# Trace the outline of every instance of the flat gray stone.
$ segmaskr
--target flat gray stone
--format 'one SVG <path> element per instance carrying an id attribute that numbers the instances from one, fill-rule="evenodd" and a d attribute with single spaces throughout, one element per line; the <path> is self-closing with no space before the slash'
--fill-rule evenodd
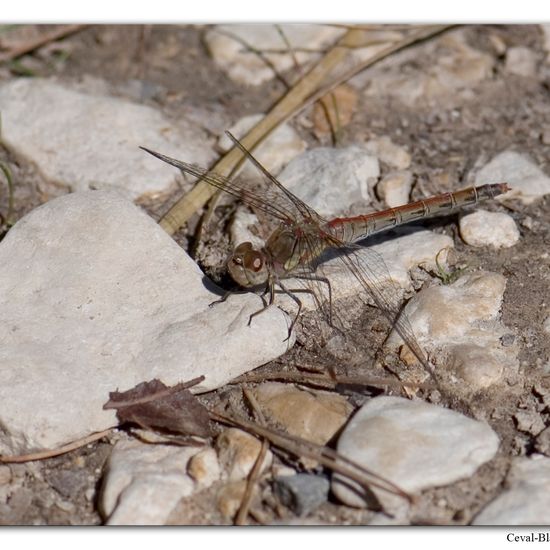
<path id="1" fill-rule="evenodd" d="M 330 484 L 329 480 L 324 476 L 308 474 L 296 474 L 298 475 L 279 477 L 274 480 L 274 492 L 282 503 L 300 516 L 306 516 L 327 500 Z"/>
<path id="2" fill-rule="evenodd" d="M 18 222 L 0 244 L 0 374 L 0 453 L 20 453 L 33 449 L 52 448 L 116 424 L 115 412 L 102 410 L 110 391 L 124 391 L 143 381 L 159 378 L 168 385 L 205 375 L 206 379 L 195 391 L 213 389 L 285 352 L 293 342 L 287 341 L 289 320 L 277 307 L 269 308 L 248 325 L 249 316 L 262 307 L 261 298 L 251 293 L 231 296 L 225 303 L 208 306 L 220 296 L 193 261 L 157 224 L 137 207 L 115 192 L 90 191 L 67 195 L 51 201 L 33 211 Z"/>
<path id="3" fill-rule="evenodd" d="M 341 434 L 337 446 L 337 451 L 412 494 L 431 487 L 437 487 L 449 484 L 472 475 L 479 467 L 494 456 L 499 446 L 499 438 L 487 424 L 473 420 L 453 411 L 419 401 L 412 401 L 398 397 L 381 396 L 370 400 L 355 415 Z M 339 500 L 350 506 L 365 507 L 364 489 L 347 479 L 344 485 L 340 476 L 333 476 L 332 491 Z M 402 498 L 373 486 L 372 490 L 387 511 L 401 511 L 404 503 Z"/>
<path id="4" fill-rule="evenodd" d="M 536 454 L 528 458 L 515 458 L 506 480 L 507 489 L 487 505 L 474 519 L 473 525 L 550 525 L 550 458 Z"/>
<path id="5" fill-rule="evenodd" d="M 115 188 L 124 191 L 129 198 L 135 199 L 144 194 L 163 192 L 174 186 L 180 177 L 177 170 L 160 162 L 138 148 L 141 145 L 189 162 L 207 166 L 215 156 L 211 146 L 197 126 L 189 121 L 183 121 L 177 126 L 155 109 L 112 96 L 85 93 L 61 85 L 51 80 L 36 78 L 20 78 L 0 86 L 0 111 L 2 119 L 2 141 L 17 155 L 29 162 L 34 163 L 47 181 L 74 191 Z"/>
<path id="6" fill-rule="evenodd" d="M 550 193 L 550 179 L 532 160 L 528 155 L 512 151 L 506 151 L 499 154 L 481 168 L 475 175 L 475 185 L 507 182 L 512 190 L 496 199 L 497 201 L 506 198 L 517 198 L 525 204 L 530 204 L 543 195 Z"/>

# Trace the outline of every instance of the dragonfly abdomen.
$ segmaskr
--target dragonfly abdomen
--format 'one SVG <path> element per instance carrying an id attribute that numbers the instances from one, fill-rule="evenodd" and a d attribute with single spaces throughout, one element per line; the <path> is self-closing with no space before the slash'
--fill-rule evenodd
<path id="1" fill-rule="evenodd" d="M 509 190 L 507 183 L 498 183 L 469 188 L 453 193 L 446 193 L 393 208 L 360 216 L 345 218 L 336 218 L 327 223 L 330 233 L 343 242 L 352 242 L 387 229 L 428 217 L 446 214 L 457 208 L 475 204 L 483 200 L 493 198 Z"/>

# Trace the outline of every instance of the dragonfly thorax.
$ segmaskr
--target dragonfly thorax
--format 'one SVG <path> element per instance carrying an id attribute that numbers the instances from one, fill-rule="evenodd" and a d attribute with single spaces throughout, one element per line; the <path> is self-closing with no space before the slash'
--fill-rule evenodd
<path id="1" fill-rule="evenodd" d="M 228 270 L 234 281 L 243 287 L 251 287 L 263 284 L 268 280 L 268 268 L 266 264 L 266 257 L 263 252 L 255 249 L 250 242 L 244 242 L 237 246 L 230 257 L 227 264 Z"/>

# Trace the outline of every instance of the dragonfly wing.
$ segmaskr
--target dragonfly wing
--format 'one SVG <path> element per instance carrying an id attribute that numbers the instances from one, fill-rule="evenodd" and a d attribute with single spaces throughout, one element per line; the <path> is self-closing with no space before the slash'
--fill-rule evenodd
<path id="1" fill-rule="evenodd" d="M 319 223 L 325 223 L 319 215 L 283 186 L 245 149 L 239 144 L 246 156 L 261 172 L 263 179 L 259 185 L 254 187 L 250 182 L 238 177 L 229 178 L 210 170 L 172 158 L 144 147 L 142 149 L 159 159 L 202 181 L 235 197 L 255 209 L 286 223 L 294 223 L 306 218 L 313 219 Z"/>
<path id="2" fill-rule="evenodd" d="M 288 203 L 292 204 L 292 208 L 303 218 L 312 218 L 320 221 L 320 218 L 316 212 L 309 206 L 281 184 L 233 135 L 228 131 L 226 131 L 227 136 L 232 140 L 234 144 L 257 169 L 263 177 L 267 185 L 277 189 L 279 196 L 287 198 L 281 203 Z"/>
<path id="3" fill-rule="evenodd" d="M 393 280 L 382 256 L 374 250 L 356 245 L 342 243 L 337 252 L 339 261 L 350 271 L 366 293 L 374 302 L 377 307 L 382 311 L 394 328 L 417 358 L 430 374 L 433 374 L 433 370 L 417 340 L 409 320 L 403 312 L 402 291 Z"/>

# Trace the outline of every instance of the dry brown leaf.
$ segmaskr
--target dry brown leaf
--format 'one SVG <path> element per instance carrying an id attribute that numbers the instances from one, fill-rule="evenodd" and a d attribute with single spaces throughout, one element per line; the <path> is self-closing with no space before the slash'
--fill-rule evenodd
<path id="1" fill-rule="evenodd" d="M 116 409 L 118 418 L 121 423 L 134 423 L 141 427 L 151 429 L 157 429 L 187 436 L 207 437 L 211 435 L 209 415 L 207 410 L 187 388 L 192 384 L 185 383 L 170 387 L 155 379 L 148 382 L 144 382 L 125 392 L 113 392 L 109 394 L 110 400 L 104 405 L 104 409 Z"/>

